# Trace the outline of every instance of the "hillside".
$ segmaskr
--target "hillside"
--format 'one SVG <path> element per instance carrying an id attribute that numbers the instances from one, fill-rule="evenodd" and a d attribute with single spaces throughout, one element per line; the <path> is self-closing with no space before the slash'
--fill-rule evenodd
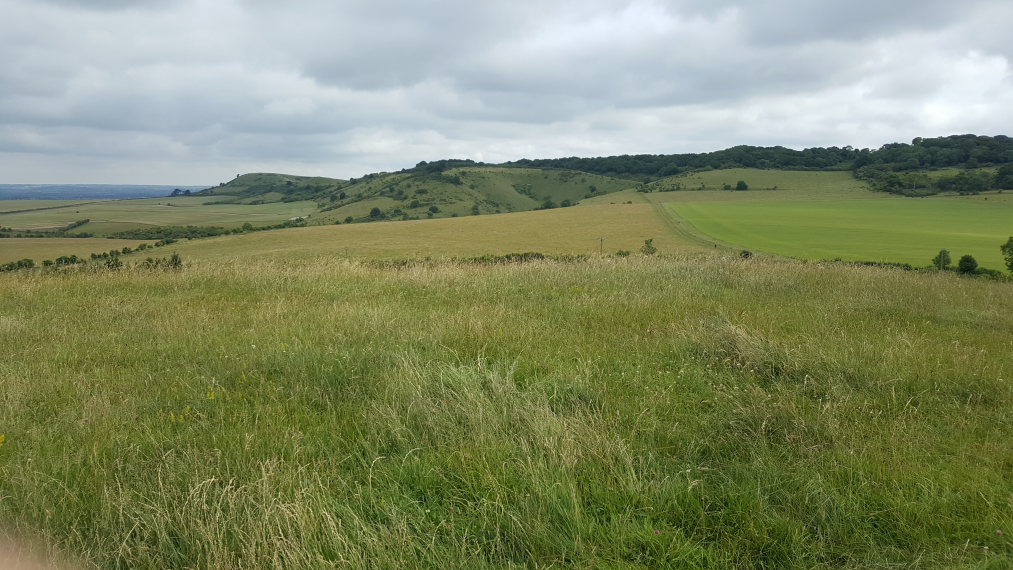
<path id="1" fill-rule="evenodd" d="M 348 181 L 325 178 L 310 178 L 279 174 L 246 174 L 220 186 L 200 192 L 197 196 L 218 198 L 216 202 L 236 204 L 258 204 L 272 202 L 316 201 L 320 211 L 311 217 L 311 223 L 320 224 L 397 219 L 404 220 L 525 211 L 574 205 L 584 198 L 605 194 L 634 186 L 634 182 L 599 175 L 565 170 L 478 166 L 468 161 L 444 161 L 439 163 L 423 163 L 413 169 L 395 173 L 376 173 Z"/>

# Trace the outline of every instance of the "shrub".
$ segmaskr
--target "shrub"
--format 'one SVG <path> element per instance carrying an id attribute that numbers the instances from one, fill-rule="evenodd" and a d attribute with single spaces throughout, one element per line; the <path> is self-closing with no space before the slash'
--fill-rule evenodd
<path id="1" fill-rule="evenodd" d="M 978 266 L 976 259 L 968 254 L 961 257 L 958 262 L 957 268 L 959 273 L 966 274 L 974 273 Z"/>
<path id="2" fill-rule="evenodd" d="M 657 253 L 657 248 L 653 244 L 653 238 L 645 240 L 644 245 L 640 249 L 641 253 L 645 255 L 653 255 Z"/>

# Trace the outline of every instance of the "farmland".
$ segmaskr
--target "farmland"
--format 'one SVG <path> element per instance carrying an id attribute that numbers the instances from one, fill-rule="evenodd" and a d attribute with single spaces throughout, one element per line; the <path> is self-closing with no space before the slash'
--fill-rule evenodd
<path id="1" fill-rule="evenodd" d="M 279 202 L 255 205 L 237 204 L 207 204 L 214 201 L 206 197 L 184 197 L 99 201 L 55 207 L 46 207 L 48 201 L 33 202 L 43 209 L 4 214 L 0 212 L 0 225 L 23 231 L 52 230 L 80 220 L 89 219 L 90 222 L 74 229 L 76 232 L 100 235 L 126 230 L 157 225 L 215 225 L 225 227 L 237 227 L 248 222 L 256 226 L 277 224 L 291 218 L 308 215 L 315 210 L 314 202 Z"/>
<path id="2" fill-rule="evenodd" d="M 956 255 L 971 254 L 983 265 L 995 269 L 1005 267 L 998 248 L 1013 231 L 1013 204 L 994 200 L 990 202 L 942 198 L 916 199 L 887 199 L 861 200 L 784 201 L 668 203 L 677 214 L 705 234 L 724 243 L 781 255 L 810 259 L 833 259 L 900 262 L 924 267 L 940 249 L 947 249 Z"/>
<path id="3" fill-rule="evenodd" d="M 550 254 L 583 254 L 612 253 L 618 250 L 637 251 L 648 238 L 664 253 L 696 251 L 699 247 L 674 236 L 648 203 L 587 206 L 487 216 L 474 216 L 440 219 L 306 227 L 219 237 L 175 244 L 172 249 L 189 258 L 220 259 L 247 255 L 251 251 L 257 251 L 259 256 L 277 259 L 314 257 L 323 254 L 341 257 L 376 258 L 462 257 L 532 251 Z"/>

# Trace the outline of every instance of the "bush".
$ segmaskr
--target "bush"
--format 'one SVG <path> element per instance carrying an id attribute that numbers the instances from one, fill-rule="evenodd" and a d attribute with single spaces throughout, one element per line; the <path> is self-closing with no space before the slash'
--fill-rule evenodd
<path id="1" fill-rule="evenodd" d="M 754 254 L 750 251 L 748 250 L 741 250 L 738 256 L 742 259 L 747 259 L 751 258 Z"/>
<path id="2" fill-rule="evenodd" d="M 966 274 L 974 273 L 978 266 L 976 259 L 973 256 L 969 255 L 964 255 L 959 259 L 957 267 L 959 273 Z"/>
<path id="3" fill-rule="evenodd" d="M 148 258 L 143 262 L 141 263 L 141 267 L 147 269 L 154 269 L 177 270 L 182 269 L 183 263 L 181 258 L 178 253 L 173 253 L 170 257 L 164 258 Z"/>
<path id="4" fill-rule="evenodd" d="M 640 249 L 641 253 L 645 255 L 653 255 L 657 253 L 657 248 L 653 244 L 653 238 L 645 240 L 644 245 Z"/>

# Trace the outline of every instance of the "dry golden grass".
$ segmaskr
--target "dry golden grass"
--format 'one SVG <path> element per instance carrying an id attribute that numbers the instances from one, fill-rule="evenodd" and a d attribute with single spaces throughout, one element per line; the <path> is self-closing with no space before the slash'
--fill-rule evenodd
<path id="1" fill-rule="evenodd" d="M 92 253 L 99 253 L 126 247 L 136 248 L 141 243 L 155 243 L 149 240 L 128 240 L 97 238 L 10 238 L 0 240 L 0 263 L 6 263 L 26 258 L 32 259 L 38 264 L 47 259 L 54 259 L 61 256 L 77 255 L 79 257 L 87 257 Z"/>
<path id="2" fill-rule="evenodd" d="M 646 239 L 654 239 L 654 245 L 663 253 L 696 251 L 700 247 L 676 237 L 650 204 L 636 203 L 577 207 L 507 214 L 439 219 L 307 227 L 232 236 L 175 244 L 171 248 L 189 259 L 258 256 L 301 256 L 328 252 L 355 257 L 453 257 L 533 251 L 549 254 L 586 254 L 640 249 Z M 598 237 L 606 237 L 602 247 Z"/>

